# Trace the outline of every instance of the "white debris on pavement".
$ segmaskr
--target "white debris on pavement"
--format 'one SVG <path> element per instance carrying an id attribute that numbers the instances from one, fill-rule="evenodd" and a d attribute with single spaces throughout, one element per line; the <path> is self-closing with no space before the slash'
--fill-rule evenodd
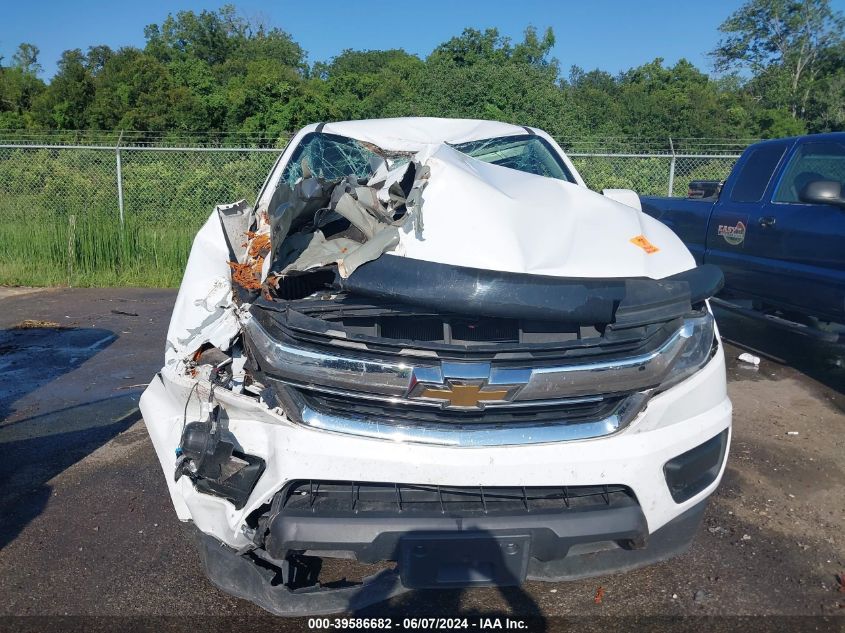
<path id="1" fill-rule="evenodd" d="M 738 360 L 745 363 L 752 365 L 756 367 L 760 365 L 761 359 L 757 356 L 747 353 L 743 353 L 738 356 Z"/>

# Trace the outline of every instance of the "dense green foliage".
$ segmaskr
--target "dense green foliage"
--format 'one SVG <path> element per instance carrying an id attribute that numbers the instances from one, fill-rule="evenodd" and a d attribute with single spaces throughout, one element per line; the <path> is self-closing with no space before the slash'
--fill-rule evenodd
<path id="1" fill-rule="evenodd" d="M 559 61 L 550 57 L 555 34 L 527 28 L 522 42 L 513 43 L 493 29 L 482 31 L 469 29 L 436 47 L 424 60 L 400 50 L 345 51 L 330 61 L 308 65 L 305 52 L 287 32 L 247 22 L 230 5 L 213 12 L 181 12 L 145 29 L 145 48 L 97 46 L 65 52 L 49 85 L 38 79 L 38 48 L 23 43 L 9 65 L 0 64 L 0 128 L 150 130 L 184 133 L 247 134 L 271 143 L 284 134 L 309 122 L 383 116 L 426 115 L 492 118 L 543 127 L 560 138 L 600 136 L 675 137 L 760 137 L 841 128 L 845 122 L 845 47 L 840 16 L 831 11 L 828 0 L 751 0 L 721 26 L 724 36 L 713 56 L 720 70 L 745 69 L 744 79 L 734 73 L 712 78 L 684 59 L 669 67 L 660 59 L 613 76 L 601 70 L 588 71 L 575 67 L 562 77 Z"/>
<path id="2" fill-rule="evenodd" d="M 717 69 L 743 68 L 753 74 L 746 87 L 749 92 L 758 96 L 763 104 L 782 118 L 784 109 L 795 119 L 804 120 L 811 131 L 842 128 L 845 123 L 843 116 L 845 105 L 845 43 L 842 36 L 845 23 L 841 14 L 832 11 L 827 1 L 813 0 L 750 0 L 723 23 L 720 29 L 725 36 L 713 54 Z"/>

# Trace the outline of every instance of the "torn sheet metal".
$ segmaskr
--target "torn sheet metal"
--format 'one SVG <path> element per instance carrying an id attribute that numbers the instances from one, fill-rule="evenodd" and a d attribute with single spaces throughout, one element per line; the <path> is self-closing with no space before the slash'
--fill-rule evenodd
<path id="1" fill-rule="evenodd" d="M 293 274 L 305 272 L 335 264 L 341 277 L 346 278 L 360 266 L 396 248 L 400 241 L 400 227 L 414 223 L 414 215 L 411 210 L 428 178 L 428 169 L 415 162 L 408 162 L 389 172 L 383 164 L 376 166 L 376 174 L 364 184 L 352 176 L 336 181 L 327 181 L 313 174 L 303 165 L 302 172 L 307 174 L 292 187 L 282 184 L 276 198 L 279 204 L 270 211 L 273 254 L 271 282 L 275 284 Z"/>
<path id="2" fill-rule="evenodd" d="M 339 273 L 345 279 L 361 265 L 375 259 L 388 250 L 394 248 L 399 242 L 399 231 L 394 227 L 388 227 L 363 244 L 347 238 L 338 238 L 331 240 L 327 240 L 321 231 L 315 231 L 309 244 L 296 261 L 286 267 L 280 272 L 279 276 L 283 277 L 295 272 L 302 272 L 324 267 L 331 264 L 337 264 Z"/>
<path id="3" fill-rule="evenodd" d="M 347 278 L 357 267 L 385 254 L 430 262 L 501 272 L 580 278 L 645 277 L 659 280 L 695 266 L 693 258 L 670 229 L 636 209 L 572 183 L 503 167 L 470 157 L 445 144 L 436 144 L 418 152 L 414 160 L 388 172 L 381 164 L 366 184 L 351 176 L 339 182 L 312 177 L 302 179 L 292 188 L 282 183 L 276 196 L 281 203 L 270 210 L 274 248 L 273 274 L 282 277 L 335 264 L 342 278 Z M 348 221 L 331 235 L 325 230 L 339 219 Z M 646 249 L 638 246 L 641 242 L 653 245 Z"/>
<path id="4" fill-rule="evenodd" d="M 176 300 L 167 335 L 165 365 L 173 365 L 184 359 L 208 342 L 224 351 L 229 348 L 233 340 L 240 332 L 238 316 L 238 306 L 233 302 L 230 261 L 233 252 L 230 244 L 236 241 L 227 238 L 227 234 L 245 234 L 250 222 L 250 208 L 243 203 L 234 205 L 222 205 L 217 207 L 195 237 L 181 286 Z M 224 232 L 224 219 L 228 230 Z"/>

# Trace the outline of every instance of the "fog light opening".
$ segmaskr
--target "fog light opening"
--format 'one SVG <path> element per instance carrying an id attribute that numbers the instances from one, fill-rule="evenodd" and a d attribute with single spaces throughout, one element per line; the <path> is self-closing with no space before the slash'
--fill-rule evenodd
<path id="1" fill-rule="evenodd" d="M 664 466 L 664 474 L 671 496 L 676 503 L 681 503 L 693 497 L 715 481 L 720 471 L 726 453 L 728 440 L 728 428 L 721 433 L 696 447 L 668 461 Z"/>

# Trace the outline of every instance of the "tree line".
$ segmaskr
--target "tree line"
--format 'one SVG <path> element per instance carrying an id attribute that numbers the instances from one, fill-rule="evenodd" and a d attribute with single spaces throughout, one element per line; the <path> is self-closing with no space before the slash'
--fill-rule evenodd
<path id="1" fill-rule="evenodd" d="M 719 45 L 711 54 L 716 74 L 708 74 L 683 58 L 672 66 L 660 58 L 617 74 L 571 66 L 567 72 L 550 54 L 556 40 L 552 29 L 526 28 L 522 41 L 513 41 L 493 29 L 469 29 L 441 44 L 424 58 L 400 50 L 346 50 L 328 61 L 309 64 L 305 50 L 285 31 L 245 19 L 230 5 L 215 11 L 182 11 L 144 29 L 145 46 L 114 49 L 101 45 L 64 51 L 51 81 L 39 79 L 38 47 L 23 42 L 8 62 L 0 58 L 0 129 L 71 130 L 154 130 L 177 134 L 244 135 L 271 144 L 308 122 L 398 116 L 433 116 L 487 118 L 541 127 L 560 139 L 594 137 L 689 138 L 693 137 L 760 138 L 845 129 L 845 44 L 842 15 L 831 8 L 828 0 L 750 0 L 721 24 Z"/>

